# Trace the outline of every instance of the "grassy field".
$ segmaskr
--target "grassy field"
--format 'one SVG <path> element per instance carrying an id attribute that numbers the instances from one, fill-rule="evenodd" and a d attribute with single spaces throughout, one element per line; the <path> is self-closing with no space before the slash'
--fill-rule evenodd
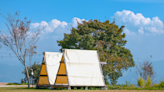
<path id="1" fill-rule="evenodd" d="M 19 87 L 21 88 L 15 87 L 13 88 L 0 88 L 0 92 L 55 92 L 53 91 L 58 92 L 87 92 L 85 91 L 90 92 L 164 92 L 164 90 L 57 90 L 43 89 L 36 89 L 34 88 L 28 89 L 24 87 Z"/>

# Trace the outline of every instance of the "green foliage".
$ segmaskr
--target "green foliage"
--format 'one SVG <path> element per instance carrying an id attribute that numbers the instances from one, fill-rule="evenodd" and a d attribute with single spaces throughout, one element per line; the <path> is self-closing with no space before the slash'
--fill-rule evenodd
<path id="1" fill-rule="evenodd" d="M 125 83 L 126 87 L 130 87 L 131 85 L 130 81 L 126 81 L 126 85 Z"/>
<path id="2" fill-rule="evenodd" d="M 91 87 L 90 90 L 95 90 L 95 88 L 93 87 Z"/>
<path id="3" fill-rule="evenodd" d="M 159 87 L 164 87 L 164 81 L 162 81 L 159 83 Z"/>
<path id="4" fill-rule="evenodd" d="M 164 88 L 164 81 L 162 81 L 158 84 L 154 84 L 154 87 L 159 88 Z"/>
<path id="5" fill-rule="evenodd" d="M 21 85 L 28 85 L 28 83 L 21 83 Z"/>
<path id="6" fill-rule="evenodd" d="M 107 78 L 105 77 L 104 76 L 105 84 L 108 85 L 109 85 L 109 82 Z"/>
<path id="7" fill-rule="evenodd" d="M 77 87 L 74 87 L 74 90 L 77 90 Z"/>
<path id="8" fill-rule="evenodd" d="M 151 80 L 148 81 L 151 81 L 152 82 L 155 77 L 155 73 L 156 74 L 154 70 L 154 68 L 151 61 L 148 59 L 143 60 L 145 61 L 140 62 L 140 65 L 138 66 L 136 65 L 137 72 L 136 70 L 137 75 L 141 77 L 145 80 L 148 80 L 148 78 L 148 76 Z M 149 56 L 152 58 L 152 55 Z"/>
<path id="9" fill-rule="evenodd" d="M 151 83 L 151 79 L 149 75 L 146 83 L 145 86 L 146 87 L 150 87 Z"/>
<path id="10" fill-rule="evenodd" d="M 84 88 L 82 87 L 79 89 L 84 90 Z"/>
<path id="11" fill-rule="evenodd" d="M 143 78 L 139 77 L 138 80 L 138 86 L 142 88 L 144 87 L 145 81 Z"/>
<path id="12" fill-rule="evenodd" d="M 101 87 L 88 87 L 88 90 L 101 90 Z"/>
<path id="13" fill-rule="evenodd" d="M 108 77 L 104 79 L 107 81 L 104 83 L 108 83 L 107 80 L 110 79 L 111 83 L 111 84 L 115 85 L 117 83 L 117 79 L 121 76 L 122 76 L 122 70 L 126 70 L 129 68 L 134 66 L 133 56 L 132 55 L 130 51 L 124 47 L 127 41 L 125 39 L 125 33 L 122 33 L 123 31 L 124 26 L 119 27 L 119 26 L 114 23 L 110 23 L 109 20 L 104 21 L 106 22 L 101 22 L 97 20 L 92 20 L 88 21 L 83 21 L 83 23 L 82 24 L 78 23 L 78 27 L 76 28 L 72 28 L 70 34 L 64 34 L 64 39 L 56 42 L 59 44 L 57 45 L 62 47 L 61 50 L 65 48 L 70 49 L 79 49 L 94 50 L 98 50 L 100 58 L 101 61 L 105 61 L 109 64 L 103 66 L 103 75 Z"/>
<path id="14" fill-rule="evenodd" d="M 33 69 L 34 76 L 33 76 L 35 81 L 36 83 L 39 77 L 40 70 L 41 64 L 39 64 L 35 62 L 34 63 L 31 67 L 31 68 L 28 67 L 29 72 L 29 76 L 32 76 L 31 73 L 32 72 L 31 69 Z M 23 72 L 22 70 L 23 75 L 24 73 L 27 78 L 25 68 Z"/>
<path id="15" fill-rule="evenodd" d="M 13 83 L 7 83 L 9 84 L 5 84 L 8 85 L 13 85 Z"/>
<path id="16" fill-rule="evenodd" d="M 122 76 L 122 72 L 120 71 L 116 71 L 114 72 L 109 75 L 108 76 L 111 82 L 111 84 L 115 86 L 119 77 Z"/>
<path id="17" fill-rule="evenodd" d="M 108 89 L 112 89 L 125 90 L 164 90 L 164 88 L 160 87 L 153 87 L 153 86 L 142 88 L 133 86 L 127 87 L 123 85 L 118 85 L 114 86 L 108 85 L 108 87 L 107 85 Z M 132 85 L 134 85 L 133 83 Z"/>
<path id="18" fill-rule="evenodd" d="M 57 88 L 55 89 L 57 90 L 61 90 L 61 88 L 59 87 Z"/>
<path id="19" fill-rule="evenodd" d="M 159 84 L 155 84 L 152 86 L 156 87 L 160 87 Z"/>
<path id="20" fill-rule="evenodd" d="M 21 83 L 23 84 L 15 83 L 9 83 L 5 85 L 28 85 L 28 83 Z"/>
<path id="21" fill-rule="evenodd" d="M 64 89 L 63 87 L 63 90 L 67 90 L 66 86 Z"/>

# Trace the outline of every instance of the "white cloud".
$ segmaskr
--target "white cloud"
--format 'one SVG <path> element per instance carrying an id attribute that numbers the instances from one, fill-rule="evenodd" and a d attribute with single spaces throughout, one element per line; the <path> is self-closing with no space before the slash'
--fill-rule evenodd
<path id="1" fill-rule="evenodd" d="M 78 22 L 81 23 L 83 22 L 81 21 L 87 21 L 84 19 L 82 19 L 75 17 L 73 18 L 71 23 L 66 23 L 68 22 L 58 20 L 56 19 L 52 19 L 50 22 L 42 21 L 39 23 L 31 23 L 31 27 L 30 25 L 31 29 L 44 28 L 44 32 L 41 33 L 51 33 L 55 31 L 57 33 L 63 33 L 68 31 L 68 28 L 69 30 L 72 26 L 76 28 L 78 26 Z"/>
<path id="2" fill-rule="evenodd" d="M 48 24 L 46 21 L 42 21 L 39 23 L 31 23 L 31 26 L 29 26 L 33 29 L 38 28 L 44 28 L 45 32 L 49 33 L 54 31 L 56 28 L 61 27 L 63 28 L 67 26 L 68 25 L 67 22 L 63 21 L 62 22 L 56 19 L 52 19 Z"/>
<path id="3" fill-rule="evenodd" d="M 136 14 L 133 12 L 128 10 L 124 10 L 122 11 L 117 11 L 114 15 L 113 17 L 116 19 L 116 23 L 120 24 L 121 25 L 125 25 L 125 27 L 129 30 L 133 32 L 137 32 L 141 34 L 147 33 L 151 33 L 160 34 L 164 33 L 164 25 L 163 23 L 157 16 L 152 18 L 152 19 L 144 17 L 141 13 L 136 13 Z"/>
<path id="4" fill-rule="evenodd" d="M 32 23 L 31 26 L 33 28 L 35 28 L 39 26 L 41 24 L 37 23 Z"/>
<path id="5" fill-rule="evenodd" d="M 143 34 L 144 34 L 143 27 L 141 27 L 138 31 L 138 33 Z"/>
<path id="6" fill-rule="evenodd" d="M 68 22 L 58 20 L 56 19 L 52 19 L 50 22 L 42 21 L 39 23 L 31 23 L 30 28 L 33 30 L 44 28 L 44 29 L 45 30 L 41 31 L 41 36 L 39 37 L 44 38 L 51 37 L 57 39 L 62 38 L 64 35 L 64 33 L 70 33 L 70 30 L 73 26 L 75 29 L 78 25 L 78 21 L 80 23 L 82 23 L 82 21 L 87 21 L 84 19 L 82 19 L 75 17 L 73 18 L 71 23 L 66 23 Z"/>
<path id="7" fill-rule="evenodd" d="M 72 19 L 72 23 L 71 23 L 73 27 L 77 27 L 78 23 L 82 23 L 82 21 L 86 21 L 88 20 L 77 18 L 78 17 L 75 17 Z"/>
<path id="8" fill-rule="evenodd" d="M 128 35 L 135 35 L 135 32 L 131 32 L 126 28 L 125 27 L 124 32 Z"/>

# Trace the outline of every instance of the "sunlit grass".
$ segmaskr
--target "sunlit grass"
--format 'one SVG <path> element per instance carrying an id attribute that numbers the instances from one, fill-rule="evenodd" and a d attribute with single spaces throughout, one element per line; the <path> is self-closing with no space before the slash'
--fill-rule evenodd
<path id="1" fill-rule="evenodd" d="M 90 92 L 164 92 L 164 90 L 61 90 L 47 89 L 36 89 L 31 87 L 29 90 L 27 87 L 2 87 L 4 88 L 0 88 L 0 92 L 55 92 L 53 91 L 58 92 L 87 92 L 85 91 Z"/>

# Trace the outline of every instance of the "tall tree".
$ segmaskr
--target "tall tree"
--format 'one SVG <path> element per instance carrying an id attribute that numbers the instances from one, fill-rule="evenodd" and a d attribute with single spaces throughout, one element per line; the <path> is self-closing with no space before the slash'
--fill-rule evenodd
<path id="1" fill-rule="evenodd" d="M 92 49 L 98 50 L 100 58 L 101 61 L 105 61 L 109 64 L 103 66 L 103 71 L 105 76 L 108 76 L 105 78 L 106 80 L 110 79 L 111 83 L 113 85 L 117 83 L 117 79 L 121 76 L 122 76 L 122 70 L 126 70 L 129 68 L 134 66 L 133 56 L 132 55 L 129 50 L 124 47 L 127 41 L 123 38 L 125 38 L 125 33 L 122 33 L 123 31 L 124 26 L 118 27 L 119 26 L 114 23 L 116 22 L 109 23 L 108 19 L 104 22 L 103 22 L 96 20 L 91 20 L 89 21 L 84 21 L 80 24 L 79 22 L 77 28 L 72 28 L 70 34 L 64 34 L 64 39 L 56 42 L 58 42 L 58 45 L 62 47 L 61 49 L 65 48 L 72 49 L 81 49 L 94 50 Z"/>
<path id="2" fill-rule="evenodd" d="M 29 20 L 27 20 L 26 16 L 25 18 L 21 20 L 19 16 L 20 14 L 20 12 L 17 12 L 13 15 L 12 15 L 9 13 L 7 17 L 5 15 L 4 18 L 5 18 L 7 22 L 6 25 L 8 29 L 8 33 L 6 34 L 2 34 L 1 32 L 0 37 L 0 42 L 7 47 L 16 55 L 18 59 L 24 66 L 25 67 L 28 80 L 28 88 L 30 87 L 29 82 L 29 73 L 28 71 L 26 58 L 28 57 L 30 53 L 34 52 L 34 50 L 32 49 L 36 48 L 36 42 L 37 42 L 39 38 L 40 30 L 35 31 L 31 31 L 29 30 L 29 26 L 31 21 Z"/>

